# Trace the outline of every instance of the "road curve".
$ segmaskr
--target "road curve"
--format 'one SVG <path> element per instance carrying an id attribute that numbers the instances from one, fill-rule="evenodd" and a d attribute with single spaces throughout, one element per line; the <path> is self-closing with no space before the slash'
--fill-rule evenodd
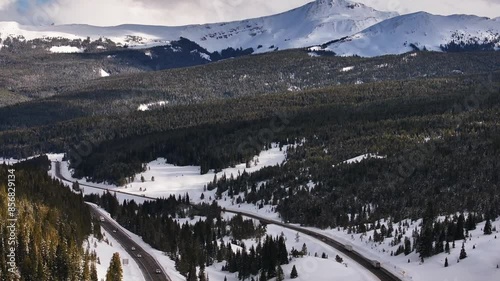
<path id="1" fill-rule="evenodd" d="M 273 224 L 299 232 L 310 236 L 316 238 L 329 245 L 344 255 L 350 258 L 364 268 L 369 271 L 382 281 L 403 281 L 403 279 L 383 268 L 375 268 L 372 264 L 369 259 L 356 252 L 347 251 L 344 247 L 342 243 L 322 234 L 320 234 L 304 228 L 284 223 L 272 220 L 249 213 L 239 211 L 223 209 L 226 212 L 236 214 L 255 219 L 268 224 Z M 80 183 L 79 185 L 122 194 L 150 200 L 157 200 L 158 198 L 137 195 L 135 194 L 89 185 Z M 60 162 L 55 162 L 56 166 L 56 177 L 64 181 L 73 182 L 63 177 L 60 172 Z"/>

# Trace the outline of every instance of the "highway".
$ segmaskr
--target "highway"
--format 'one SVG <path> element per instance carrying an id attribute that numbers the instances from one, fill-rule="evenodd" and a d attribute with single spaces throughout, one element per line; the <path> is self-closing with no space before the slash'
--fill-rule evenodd
<path id="1" fill-rule="evenodd" d="M 89 204 L 92 213 L 99 221 L 102 217 L 104 221 L 100 220 L 100 225 L 115 239 L 118 241 L 127 252 L 136 262 L 143 274 L 145 281 L 172 281 L 170 277 L 164 272 L 162 268 L 153 256 L 152 256 L 134 241 L 131 238 L 128 234 L 122 231 L 120 226 L 105 215 L 103 215 L 93 204 Z M 73 182 L 63 177 L 60 171 L 60 162 L 52 162 L 55 166 L 56 177 L 63 181 Z M 85 186 L 105 190 L 106 189 L 84 184 L 80 184 L 80 186 Z M 160 269 L 161 273 L 156 273 L 157 269 Z M 149 198 L 152 200 L 156 200 L 156 198 Z M 140 253 L 141 257 L 136 256 Z M 135 247 L 135 251 L 131 249 Z M 125 193 L 123 193 L 129 195 L 131 194 Z M 137 196 L 143 198 L 145 197 Z"/>
<path id="2" fill-rule="evenodd" d="M 304 228 L 272 220 L 249 213 L 240 211 L 223 209 L 226 212 L 235 214 L 239 214 L 246 217 L 256 219 L 267 224 L 273 224 L 296 231 L 300 233 L 308 235 L 317 239 L 327 244 L 335 249 L 340 253 L 348 257 L 372 273 L 381 281 L 404 281 L 401 277 L 397 276 L 383 268 L 377 268 L 373 266 L 371 260 L 365 257 L 361 254 L 354 251 L 348 251 L 342 243 L 330 237 L 312 231 Z M 94 186 L 80 183 L 80 186 L 85 186 L 124 194 L 144 199 L 157 200 L 157 198 L 142 196 L 124 192 Z M 59 179 L 71 182 L 73 182 L 63 177 L 60 172 L 60 163 L 56 161 L 56 175 Z"/>
<path id="3" fill-rule="evenodd" d="M 369 271 L 382 281 L 401 281 L 403 280 L 390 272 L 382 268 L 375 268 L 370 260 L 355 252 L 346 250 L 343 244 L 329 237 L 304 228 L 261 217 L 254 214 L 233 210 L 223 209 L 225 212 L 230 213 L 242 215 L 242 216 L 255 219 L 259 221 L 264 224 L 273 224 L 296 231 L 300 233 L 308 235 L 322 241 L 335 249 L 340 253 L 350 258 L 357 263 Z"/>
<path id="4" fill-rule="evenodd" d="M 118 241 L 127 252 L 136 262 L 143 274 L 145 281 L 171 281 L 168 275 L 164 273 L 162 268 L 156 260 L 156 259 L 135 242 L 124 232 L 121 229 L 116 223 L 103 214 L 93 205 L 89 204 L 92 213 L 98 220 L 102 218 L 100 224 L 114 239 Z M 156 269 L 160 269 L 161 273 L 156 273 Z M 138 257 L 139 253 L 142 257 Z"/>

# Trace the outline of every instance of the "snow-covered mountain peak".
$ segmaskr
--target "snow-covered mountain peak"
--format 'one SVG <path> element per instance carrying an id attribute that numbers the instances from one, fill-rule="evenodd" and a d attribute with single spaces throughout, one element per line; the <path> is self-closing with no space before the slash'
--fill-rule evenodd
<path id="1" fill-rule="evenodd" d="M 384 12 L 378 11 L 372 8 L 360 3 L 343 0 L 317 0 L 308 4 L 308 17 L 314 19 L 326 17 L 338 16 L 342 16 L 346 18 L 367 18 L 372 17 L 389 18 L 399 15 L 395 12 Z"/>
<path id="2" fill-rule="evenodd" d="M 474 50 L 485 50 L 498 49 L 500 40 L 500 21 L 471 15 L 456 15 L 446 16 L 434 15 L 424 12 L 418 12 L 392 18 L 372 26 L 344 40 L 330 44 L 326 49 L 340 55 L 357 55 L 370 57 L 388 54 L 399 54 L 418 50 L 441 51 L 445 50 L 456 51 L 461 49 Z"/>

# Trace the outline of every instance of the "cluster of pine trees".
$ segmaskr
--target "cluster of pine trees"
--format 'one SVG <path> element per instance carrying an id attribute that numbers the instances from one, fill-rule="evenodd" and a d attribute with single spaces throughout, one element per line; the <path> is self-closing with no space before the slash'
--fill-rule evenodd
<path id="1" fill-rule="evenodd" d="M 0 230 L 2 238 L 0 242 L 0 279 L 5 280 L 32 280 L 49 281 L 54 280 L 95 281 L 95 267 L 91 261 L 90 255 L 86 254 L 82 247 L 84 240 L 92 233 L 101 232 L 93 228 L 92 219 L 88 207 L 84 202 L 81 196 L 72 192 L 60 182 L 49 177 L 46 172 L 50 162 L 46 156 L 37 158 L 12 166 L 0 165 L 0 179 L 7 179 L 8 169 L 15 169 L 16 205 L 17 210 L 16 239 L 15 251 L 16 255 L 17 267 L 15 274 L 8 272 L 7 254 L 11 245 L 8 245 L 7 212 L 7 192 L 6 181 L 0 182 Z"/>

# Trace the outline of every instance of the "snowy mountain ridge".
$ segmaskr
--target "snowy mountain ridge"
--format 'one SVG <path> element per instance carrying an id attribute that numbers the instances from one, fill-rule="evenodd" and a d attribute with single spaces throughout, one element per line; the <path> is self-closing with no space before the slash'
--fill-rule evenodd
<path id="1" fill-rule="evenodd" d="M 168 44 L 168 42 L 183 37 L 195 42 L 209 51 L 219 51 L 230 47 L 247 49 L 252 48 L 257 52 L 265 52 L 277 49 L 284 49 L 304 47 L 322 43 L 354 34 L 377 23 L 398 15 L 393 12 L 381 12 L 361 4 L 343 0 L 318 0 L 298 8 L 282 13 L 270 16 L 233 22 L 173 27 L 161 26 L 125 25 L 110 27 L 100 27 L 87 25 L 25 26 L 12 22 L 0 22 L 0 38 L 4 40 L 8 37 L 20 37 L 29 40 L 44 38 L 65 38 L 73 40 L 79 39 L 84 40 L 90 37 L 93 41 L 102 38 L 107 38 L 118 44 L 134 47 L 149 47 Z"/>
<path id="2" fill-rule="evenodd" d="M 366 57 L 371 57 L 389 54 L 400 54 L 416 50 L 443 51 L 456 51 L 460 48 L 466 50 L 473 50 L 500 49 L 500 22 L 498 18 L 492 19 L 470 15 L 458 15 L 442 16 L 434 15 L 424 12 L 419 12 L 392 18 L 377 24 L 349 37 L 329 45 L 323 49 L 344 56 L 358 55 Z"/>
<path id="3" fill-rule="evenodd" d="M 182 37 L 196 43 L 209 52 L 220 52 L 228 48 L 250 50 L 254 53 L 262 53 L 271 51 L 315 46 L 311 51 L 331 51 L 338 55 L 347 56 L 356 55 L 368 57 L 390 54 L 398 54 L 417 50 L 446 51 L 496 49 L 500 49 L 500 17 L 492 19 L 470 15 L 440 16 L 422 12 L 398 16 L 398 13 L 378 11 L 366 5 L 345 0 L 317 0 L 292 10 L 271 16 L 230 22 L 172 27 L 160 26 L 133 25 L 129 24 L 110 27 L 102 27 L 78 24 L 49 26 L 24 26 L 14 22 L 0 22 L 0 50 L 3 46 L 10 47 L 5 41 L 14 38 L 21 40 L 41 40 L 52 44 L 65 50 L 85 51 L 85 47 L 78 43 L 86 40 L 111 42 L 119 47 L 145 48 L 166 45 Z M 104 44 L 95 47 L 104 50 L 108 47 Z"/>

